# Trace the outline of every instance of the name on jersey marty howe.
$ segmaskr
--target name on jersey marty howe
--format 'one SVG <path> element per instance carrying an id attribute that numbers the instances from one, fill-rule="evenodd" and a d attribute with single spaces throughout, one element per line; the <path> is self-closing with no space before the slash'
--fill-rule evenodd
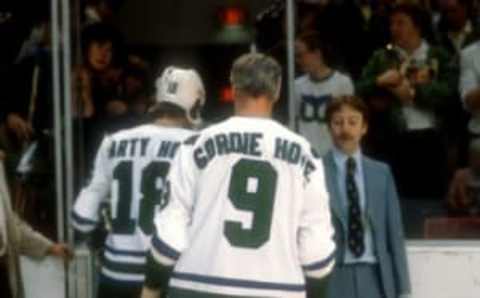
<path id="1" fill-rule="evenodd" d="M 249 156 L 263 156 L 258 144 L 263 140 L 263 133 L 230 133 L 226 134 L 220 133 L 208 138 L 199 146 L 193 151 L 193 155 L 196 165 L 199 169 L 203 169 L 217 156 L 221 156 L 233 153 L 241 154 Z M 297 165 L 302 168 L 304 177 L 308 179 L 310 174 L 317 168 L 311 160 L 311 155 L 306 155 L 300 144 L 292 141 L 280 138 L 275 138 L 274 157 L 278 159 L 294 165 Z"/>
<path id="2" fill-rule="evenodd" d="M 146 155 L 149 142 L 150 142 L 150 138 L 133 138 L 131 139 L 127 139 L 115 141 L 112 142 L 109 149 L 109 158 L 120 158 L 140 156 L 143 157 Z M 174 156 L 181 143 L 173 141 L 161 141 L 157 152 L 156 157 L 168 158 L 173 159 Z"/>

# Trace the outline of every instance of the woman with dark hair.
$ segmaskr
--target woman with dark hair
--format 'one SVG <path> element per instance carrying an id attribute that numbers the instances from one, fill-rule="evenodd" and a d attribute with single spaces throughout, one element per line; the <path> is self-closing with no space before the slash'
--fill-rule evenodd
<path id="1" fill-rule="evenodd" d="M 417 198 L 442 198 L 445 192 L 446 178 L 446 147 L 441 126 L 444 116 L 442 112 L 449 99 L 455 92 L 457 76 L 457 71 L 449 61 L 450 57 L 445 50 L 430 45 L 424 37 L 429 22 L 428 14 L 417 6 L 404 4 L 396 7 L 391 11 L 390 22 L 391 42 L 384 48 L 377 50 L 369 60 L 356 87 L 360 95 L 365 98 L 371 110 L 372 118 L 368 146 L 373 155 L 390 162 L 402 197 Z"/>
<path id="2" fill-rule="evenodd" d="M 77 176 L 82 177 L 82 172 L 87 172 L 93 162 L 94 155 L 105 133 L 110 132 L 121 125 L 128 113 L 128 106 L 123 94 L 122 80 L 123 70 L 122 39 L 119 33 L 112 26 L 102 23 L 95 23 L 84 28 L 82 32 L 82 42 L 81 46 L 83 57 L 83 63 L 74 69 L 73 98 L 73 112 L 80 137 L 78 147 L 80 156 L 85 156 L 86 163 L 80 161 L 79 168 L 81 173 Z"/>
<path id="3" fill-rule="evenodd" d="M 82 118 L 90 118 L 94 116 L 100 116 L 121 114 L 126 111 L 126 106 L 119 101 L 118 97 L 118 88 L 120 80 L 121 70 L 119 66 L 121 61 L 121 38 L 118 32 L 108 25 L 100 23 L 97 23 L 86 27 L 82 33 L 82 52 L 84 60 L 83 64 L 77 68 L 76 74 L 78 84 L 74 93 L 76 95 L 75 109 L 77 117 Z"/>

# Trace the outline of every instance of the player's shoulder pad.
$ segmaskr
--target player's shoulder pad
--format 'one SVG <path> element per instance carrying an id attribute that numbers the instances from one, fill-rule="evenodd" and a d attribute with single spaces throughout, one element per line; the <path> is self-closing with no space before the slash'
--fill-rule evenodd
<path id="1" fill-rule="evenodd" d="M 193 135 L 187 138 L 183 143 L 185 145 L 189 145 L 193 146 L 199 137 L 201 135 L 197 134 L 195 135 Z"/>

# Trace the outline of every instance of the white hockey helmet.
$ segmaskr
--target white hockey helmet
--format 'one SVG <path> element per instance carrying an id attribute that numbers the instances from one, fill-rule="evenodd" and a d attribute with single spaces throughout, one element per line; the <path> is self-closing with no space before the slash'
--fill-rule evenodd
<path id="1" fill-rule="evenodd" d="M 185 111 L 187 119 L 194 125 L 196 126 L 200 125 L 202 121 L 201 116 L 201 110 L 205 102 L 205 91 L 203 83 L 198 73 L 192 69 L 186 69 L 170 66 L 165 69 L 160 77 L 156 81 L 156 99 L 157 103 L 164 102 L 168 102 L 180 107 Z"/>

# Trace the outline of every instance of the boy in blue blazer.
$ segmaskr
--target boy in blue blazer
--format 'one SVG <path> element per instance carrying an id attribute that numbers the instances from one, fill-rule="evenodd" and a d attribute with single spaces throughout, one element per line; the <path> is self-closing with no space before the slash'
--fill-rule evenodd
<path id="1" fill-rule="evenodd" d="M 359 98 L 352 96 L 345 96 L 334 99 L 326 108 L 326 118 L 334 146 L 324 157 L 326 180 L 331 202 L 332 215 L 335 231 L 335 239 L 337 247 L 336 264 L 330 278 L 327 297 L 356 298 L 397 298 L 410 297 L 411 288 L 410 284 L 401 216 L 396 188 L 390 169 L 386 164 L 370 159 L 362 154 L 361 141 L 368 129 L 368 118 L 367 107 Z"/>

